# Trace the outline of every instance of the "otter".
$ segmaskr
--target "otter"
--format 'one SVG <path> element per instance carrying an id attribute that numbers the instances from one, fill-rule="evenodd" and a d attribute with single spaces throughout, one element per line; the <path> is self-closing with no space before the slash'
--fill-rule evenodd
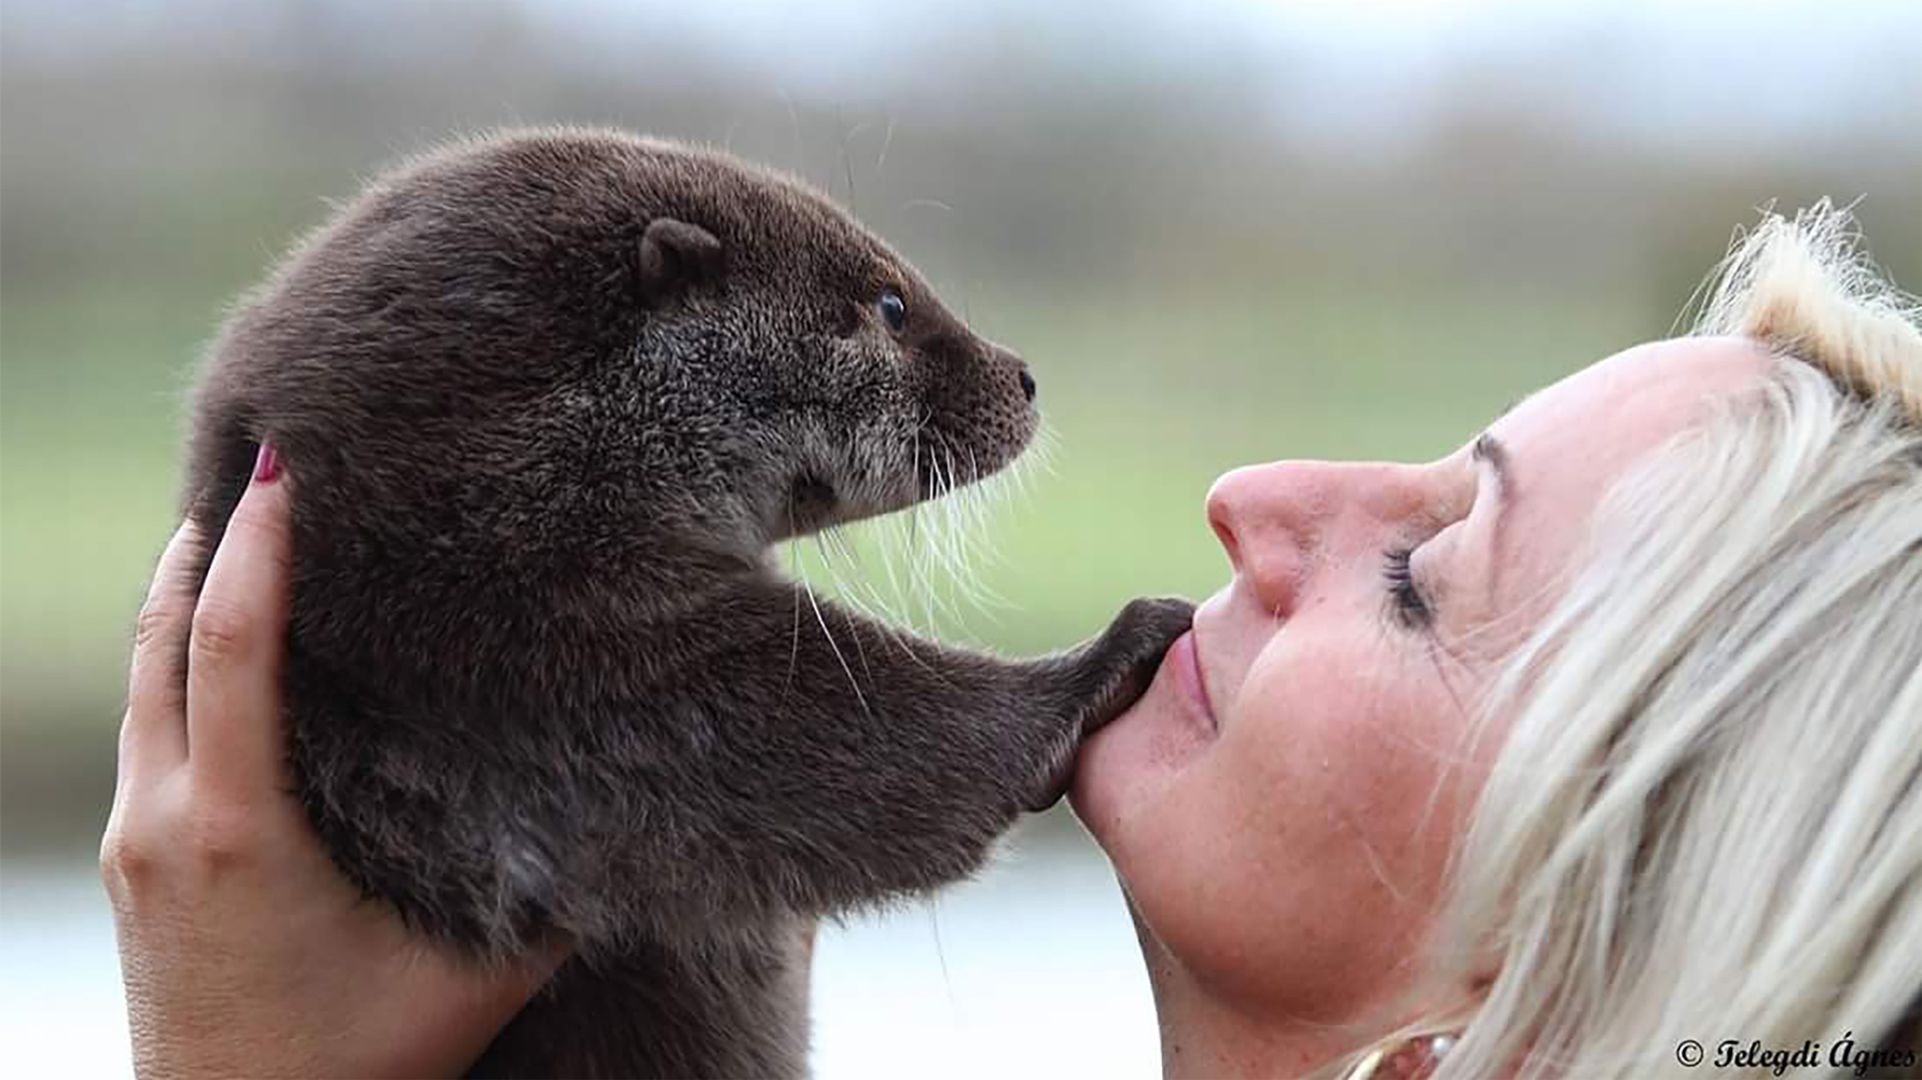
<path id="1" fill-rule="evenodd" d="M 284 705 L 295 791 L 339 869 L 424 936 L 487 964 L 563 933 L 578 950 L 474 1066 L 475 1075 L 780 1076 L 806 1072 L 806 929 L 814 919 L 933 889 L 970 874 L 1018 815 L 1059 799 L 1079 739 L 1132 703 L 1193 611 L 1182 599 L 1138 599 L 1093 640 L 1041 659 L 1005 659 L 927 641 L 806 592 L 772 566 L 775 542 L 929 500 L 1006 466 L 1036 432 L 1035 380 L 1019 356 L 970 332 L 905 260 L 816 190 L 717 151 L 604 130 L 552 129 L 491 134 L 436 149 L 377 178 L 237 305 L 209 350 L 194 404 L 183 511 L 201 527 L 201 580 L 261 441 L 273 443 L 295 484 Z"/>

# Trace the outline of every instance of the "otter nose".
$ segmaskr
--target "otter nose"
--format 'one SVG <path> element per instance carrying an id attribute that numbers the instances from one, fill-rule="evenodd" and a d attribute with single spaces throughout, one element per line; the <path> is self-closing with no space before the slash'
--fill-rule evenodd
<path id="1" fill-rule="evenodd" d="M 989 342 L 988 347 L 991 365 L 1001 370 L 996 373 L 996 379 L 1005 377 L 1004 371 L 1011 368 L 1026 400 L 1032 404 L 1036 396 L 1037 387 L 1028 365 L 1019 354 L 1001 345 Z"/>

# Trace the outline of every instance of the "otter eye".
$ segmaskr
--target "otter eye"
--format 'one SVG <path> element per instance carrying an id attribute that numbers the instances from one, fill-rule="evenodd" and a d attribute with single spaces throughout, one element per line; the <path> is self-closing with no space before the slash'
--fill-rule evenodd
<path id="1" fill-rule="evenodd" d="M 897 334 L 903 331 L 907 315 L 905 302 L 898 293 L 891 290 L 883 293 L 877 303 L 877 309 L 884 323 L 890 331 Z"/>

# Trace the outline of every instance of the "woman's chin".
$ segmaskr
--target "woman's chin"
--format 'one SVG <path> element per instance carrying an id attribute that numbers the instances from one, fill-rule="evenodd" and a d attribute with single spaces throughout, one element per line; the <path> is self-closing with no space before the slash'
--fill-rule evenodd
<path id="1" fill-rule="evenodd" d="M 1217 734 L 1213 721 L 1178 684 L 1175 663 L 1164 661 L 1148 691 L 1129 709 L 1082 743 L 1070 790 L 1070 804 L 1097 841 L 1108 848 L 1119 824 L 1154 801 L 1177 774 L 1214 742 Z M 1175 650 L 1170 650 L 1170 659 L 1179 661 Z"/>

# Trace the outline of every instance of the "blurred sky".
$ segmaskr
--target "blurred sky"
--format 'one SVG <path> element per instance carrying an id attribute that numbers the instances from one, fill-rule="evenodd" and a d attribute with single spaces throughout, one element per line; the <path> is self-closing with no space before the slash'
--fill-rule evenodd
<path id="1" fill-rule="evenodd" d="M 1904 0 L 1626 0 L 1352 0 L 1327 2 L 1220 0 L 1175 4 L 1135 1 L 1034 3 L 1021 0 L 938 1 L 905 8 L 846 0 L 811 3 L 624 4 L 614 0 L 572 0 L 543 7 L 542 18 L 562 30 L 582 13 L 640 32 L 670 18 L 703 46 L 813 93 L 857 95 L 915 84 L 930 52 L 968 26 L 1001 25 L 1032 49 L 1069 57 L 1115 78 L 1152 80 L 1214 63 L 1240 62 L 1258 76 L 1248 92 L 1269 99 L 1277 124 L 1288 125 L 1292 90 L 1312 85 L 1318 106 L 1302 133 L 1337 142 L 1384 145 L 1422 127 L 1429 98 L 1463 68 L 1486 66 L 1545 91 L 1536 106 L 1644 138 L 1684 145 L 1700 139 L 1707 125 L 1741 127 L 1730 135 L 1819 136 L 1856 125 L 1880 138 L 1910 138 L 1922 88 L 1922 5 Z M 620 64 L 620 37 L 611 37 L 602 62 Z M 1603 83 L 1612 93 L 1574 93 L 1572 87 Z"/>
<path id="2" fill-rule="evenodd" d="M 807 98 L 937 104 L 943 55 L 978 34 L 997 39 L 1001 56 L 1048 55 L 1057 73 L 1079 69 L 1099 79 L 1149 82 L 1223 64 L 1248 72 L 1247 93 L 1269 99 L 1277 125 L 1302 120 L 1302 133 L 1340 143 L 1386 144 L 1421 128 L 1433 98 L 1467 68 L 1539 88 L 1534 107 L 1680 149 L 1711 139 L 1855 137 L 1912 142 L 1922 97 L 1922 5 L 1908 0 L 1330 0 L 1205 0 L 1176 4 L 1134 0 L 926 0 L 922 2 L 723 0 L 692 2 L 556 0 L 514 5 L 469 5 L 507 11 L 567 48 L 570 64 L 634 77 L 634 65 L 658 62 L 670 43 Z M 355 2 L 237 3 L 214 0 L 9 0 L 5 46 L 12 58 L 71 63 L 86 54 L 180 50 L 296 66 L 329 56 L 327 36 L 351 37 L 362 59 L 415 63 L 448 39 L 391 31 L 445 20 L 459 4 Z M 1301 87 L 1315 88 L 1313 113 L 1290 104 Z"/>

